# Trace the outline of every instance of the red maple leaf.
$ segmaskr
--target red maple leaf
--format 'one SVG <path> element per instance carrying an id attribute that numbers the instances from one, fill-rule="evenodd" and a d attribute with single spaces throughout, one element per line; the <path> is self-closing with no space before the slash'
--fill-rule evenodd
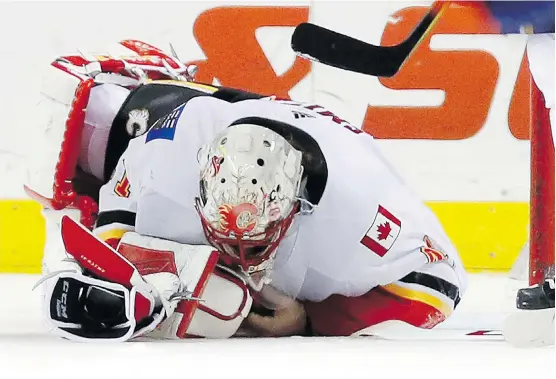
<path id="1" fill-rule="evenodd" d="M 377 228 L 378 228 L 378 240 L 386 240 L 388 236 L 389 236 L 392 229 L 390 225 L 386 220 L 384 223 L 385 224 L 379 224 Z"/>

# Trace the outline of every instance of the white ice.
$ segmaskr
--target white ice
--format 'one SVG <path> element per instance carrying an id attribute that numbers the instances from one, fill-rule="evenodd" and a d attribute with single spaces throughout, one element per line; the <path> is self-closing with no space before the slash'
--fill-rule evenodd
<path id="1" fill-rule="evenodd" d="M 112 379 L 181 377 L 188 378 L 292 378 L 369 378 L 386 379 L 402 377 L 453 378 L 465 377 L 488 378 L 555 378 L 555 347 L 533 348 L 514 348 L 502 340 L 430 341 L 387 341 L 364 338 L 304 338 L 213 340 L 198 340 L 90 344 L 70 342 L 51 336 L 41 320 L 40 290 L 30 291 L 39 276 L 33 275 L 14 275 L 0 274 L 0 378 Z M 524 284 L 513 281 L 501 275 L 473 274 L 471 278 L 469 290 L 458 309 L 443 327 L 499 328 L 504 317 L 514 306 L 515 290 Z"/>

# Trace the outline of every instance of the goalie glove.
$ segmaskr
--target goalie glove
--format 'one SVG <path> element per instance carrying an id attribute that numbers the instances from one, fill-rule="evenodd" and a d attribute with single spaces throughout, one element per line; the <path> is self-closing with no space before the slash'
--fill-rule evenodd
<path id="1" fill-rule="evenodd" d="M 141 325 L 149 326 L 159 324 L 165 314 L 159 309 L 155 309 L 155 299 L 152 293 L 136 287 L 129 288 L 123 285 L 87 276 L 77 272 L 61 272 L 56 275 L 56 281 L 51 290 L 47 292 L 45 303 L 47 318 L 53 329 L 54 333 L 66 339 L 82 341 L 126 341 L 136 335 L 142 334 Z"/>
<path id="2" fill-rule="evenodd" d="M 55 333 L 65 338 L 75 340 L 101 340 L 124 341 L 149 333 L 175 313 L 179 312 L 182 317 L 174 318 L 175 327 L 171 328 L 178 338 L 185 334 L 208 278 L 216 266 L 218 255 L 212 247 L 183 245 L 169 241 L 153 239 L 171 248 L 164 251 L 158 251 L 138 245 L 144 237 L 132 232 L 122 239 L 119 247 L 121 254 L 94 236 L 85 228 L 68 217 L 63 217 L 62 222 L 62 235 L 66 249 L 79 265 L 77 269 L 53 273 L 50 277 L 57 280 L 46 293 L 45 304 L 47 319 L 53 327 Z M 137 259 L 137 266 L 130 262 L 124 255 Z"/>

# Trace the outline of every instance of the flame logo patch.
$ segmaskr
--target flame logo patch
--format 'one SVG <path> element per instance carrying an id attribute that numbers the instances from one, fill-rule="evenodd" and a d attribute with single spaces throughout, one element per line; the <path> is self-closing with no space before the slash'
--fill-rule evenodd
<path id="1" fill-rule="evenodd" d="M 220 218 L 220 228 L 224 233 L 228 233 L 232 232 L 238 234 L 244 234 L 253 231 L 257 224 L 257 207 L 251 203 L 242 203 L 237 205 L 225 204 L 218 207 Z"/>

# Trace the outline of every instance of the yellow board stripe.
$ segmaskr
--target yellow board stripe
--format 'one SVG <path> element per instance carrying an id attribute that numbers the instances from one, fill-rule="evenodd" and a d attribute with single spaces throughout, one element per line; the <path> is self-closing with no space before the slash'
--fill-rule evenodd
<path id="1" fill-rule="evenodd" d="M 470 271 L 483 270 L 505 272 L 510 269 L 528 238 L 528 202 L 460 202 L 436 201 L 427 203 L 438 217 L 460 254 L 465 267 Z M 41 205 L 31 200 L 16 200 L 0 200 L 0 272 L 14 272 L 37 273 L 41 271 L 41 262 L 45 240 L 45 223 L 41 213 Z"/>
<path id="2" fill-rule="evenodd" d="M 465 268 L 470 271 L 484 270 L 503 271 L 509 271 L 528 239 L 529 211 L 529 206 L 527 202 L 459 202 L 437 201 L 427 203 L 440 220 L 445 230 L 460 254 Z"/>
<path id="3" fill-rule="evenodd" d="M 0 272 L 21 273 L 40 273 L 44 246 L 46 241 L 46 223 L 41 213 L 42 207 L 34 201 L 30 200 L 0 200 Z"/>
<path id="4" fill-rule="evenodd" d="M 438 310 L 447 317 L 449 317 L 453 310 L 452 305 L 449 304 L 443 301 L 439 298 L 432 295 L 428 293 L 412 289 L 405 288 L 394 283 L 382 286 L 385 290 L 395 295 L 411 300 L 420 302 L 428 305 Z"/>

